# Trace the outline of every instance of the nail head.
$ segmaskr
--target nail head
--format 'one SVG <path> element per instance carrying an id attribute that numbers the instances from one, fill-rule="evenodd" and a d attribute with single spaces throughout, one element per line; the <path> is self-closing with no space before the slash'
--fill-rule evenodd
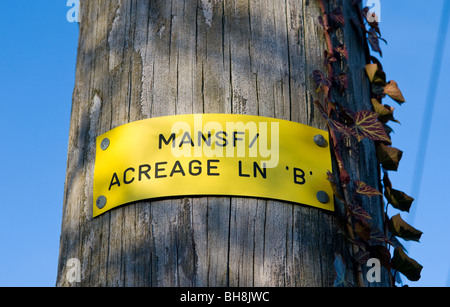
<path id="1" fill-rule="evenodd" d="M 107 200 L 105 196 L 101 196 L 97 198 L 96 205 L 98 209 L 103 209 L 105 206 L 107 202 Z"/>
<path id="2" fill-rule="evenodd" d="M 323 191 L 319 191 L 317 194 L 317 198 L 320 203 L 324 204 L 328 203 L 330 199 L 328 194 L 327 193 Z"/>
<path id="3" fill-rule="evenodd" d="M 100 146 L 102 150 L 106 150 L 109 146 L 110 144 L 110 140 L 108 138 L 104 138 L 101 143 L 101 146 Z"/>
<path id="4" fill-rule="evenodd" d="M 324 148 L 328 146 L 328 144 L 326 140 L 323 136 L 319 134 L 319 135 L 314 136 L 314 142 L 319 146 Z"/>

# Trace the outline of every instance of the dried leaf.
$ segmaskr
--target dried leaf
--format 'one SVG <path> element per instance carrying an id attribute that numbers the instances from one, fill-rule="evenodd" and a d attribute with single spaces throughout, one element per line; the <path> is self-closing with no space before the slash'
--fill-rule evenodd
<path id="1" fill-rule="evenodd" d="M 423 266 L 418 263 L 418 262 L 411 258 L 405 253 L 401 247 L 397 247 L 394 251 L 394 255 L 391 261 L 393 268 L 398 270 L 400 272 L 411 281 L 417 281 L 420 279 Z"/>
<path id="2" fill-rule="evenodd" d="M 366 72 L 368 76 L 370 82 L 372 83 L 375 77 L 375 75 L 378 70 L 378 65 L 376 64 L 367 64 L 366 67 Z"/>
<path id="3" fill-rule="evenodd" d="M 389 137 L 386 133 L 381 122 L 378 119 L 378 114 L 374 112 L 370 111 L 358 111 L 355 116 L 355 124 L 351 129 L 354 134 L 360 142 L 363 138 L 367 138 L 376 141 L 386 142 L 390 145 L 391 141 Z"/>
<path id="4" fill-rule="evenodd" d="M 397 236 L 405 240 L 410 241 L 410 240 L 414 241 L 419 242 L 421 237 L 423 233 L 419 230 L 416 229 L 407 223 L 402 219 L 400 214 L 398 214 L 393 217 L 390 220 L 389 224 L 389 228 L 393 235 Z"/>
<path id="5" fill-rule="evenodd" d="M 387 135 L 389 135 L 395 131 L 388 125 L 384 124 L 383 123 L 383 127 Z"/>
<path id="6" fill-rule="evenodd" d="M 393 189 L 389 187 L 385 187 L 385 193 L 384 193 L 387 200 L 393 207 L 399 210 L 409 212 L 411 206 L 414 200 L 414 199 L 403 192 Z"/>
<path id="7" fill-rule="evenodd" d="M 388 188 L 392 189 L 392 184 L 389 178 L 388 173 L 389 172 L 384 172 L 383 180 L 383 184 L 386 190 Z"/>
<path id="8" fill-rule="evenodd" d="M 404 153 L 400 150 L 390 146 L 386 146 L 385 144 L 381 143 L 380 142 L 377 146 L 377 156 L 378 160 L 382 165 L 385 170 L 397 171 L 399 164 L 403 154 Z"/>
<path id="9" fill-rule="evenodd" d="M 394 111 L 395 108 L 391 107 L 390 106 L 381 104 L 377 99 L 373 98 L 371 100 L 374 110 L 378 115 L 379 122 L 386 123 L 389 121 L 393 121 L 399 123 L 394 117 L 393 115 Z"/>
<path id="10" fill-rule="evenodd" d="M 381 98 L 383 98 L 385 97 L 384 90 L 384 85 L 380 85 L 378 84 L 372 83 L 371 90 L 372 94 Z"/>
<path id="11" fill-rule="evenodd" d="M 404 103 L 405 102 L 405 98 L 403 97 L 402 93 L 398 87 L 398 85 L 395 81 L 391 80 L 390 82 L 385 85 L 383 93 L 387 95 L 393 99 L 395 101 L 400 104 Z"/>
<path id="12" fill-rule="evenodd" d="M 334 178 L 334 176 L 329 170 L 327 173 L 327 178 L 330 183 L 331 186 L 333 191 L 334 195 L 335 196 L 340 200 L 344 202 L 344 198 L 342 196 L 339 192 L 337 188 L 337 186 L 336 182 Z"/>
<path id="13" fill-rule="evenodd" d="M 383 67 L 381 62 L 376 57 L 372 56 L 370 56 L 370 60 L 371 62 L 376 64 L 378 65 L 378 69 L 381 71 L 383 71 Z"/>
<path id="14" fill-rule="evenodd" d="M 376 189 L 368 185 L 361 181 L 356 181 L 355 183 L 357 187 L 356 190 L 357 193 L 364 195 L 368 197 L 378 196 L 382 196 L 382 193 Z"/>
<path id="15" fill-rule="evenodd" d="M 365 241 L 369 241 L 371 238 L 371 233 L 369 225 L 359 220 L 359 221 L 356 222 L 354 226 L 354 230 L 356 234 L 361 239 Z"/>
<path id="16" fill-rule="evenodd" d="M 392 243 L 394 243 L 391 245 L 395 248 L 400 247 L 402 247 L 405 252 L 408 252 L 406 248 L 403 245 L 397 238 L 395 235 L 393 235 L 389 230 L 388 232 L 388 236 L 389 236 Z"/>
<path id="17" fill-rule="evenodd" d="M 391 255 L 389 249 L 383 245 L 375 245 L 368 248 L 370 253 L 371 258 L 376 258 L 380 260 L 380 262 L 386 269 L 390 270 L 391 268 Z"/>
<path id="18" fill-rule="evenodd" d="M 386 75 L 384 71 L 380 69 L 379 68 L 375 75 L 372 81 L 372 84 L 375 85 L 383 87 L 387 84 L 386 79 Z"/>
<path id="19" fill-rule="evenodd" d="M 370 64 L 366 65 L 366 72 L 370 82 L 371 82 L 373 87 L 375 87 L 376 88 L 371 90 L 378 95 L 383 94 L 384 88 L 386 84 L 386 76 L 385 72 L 381 69 L 380 70 L 380 65 L 376 63 L 373 64 Z"/>

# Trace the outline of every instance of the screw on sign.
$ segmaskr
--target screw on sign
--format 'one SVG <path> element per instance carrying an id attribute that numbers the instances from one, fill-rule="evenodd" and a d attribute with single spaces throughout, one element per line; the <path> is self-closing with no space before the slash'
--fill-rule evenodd
<path id="1" fill-rule="evenodd" d="M 107 138 L 106 138 L 102 140 L 101 145 L 100 145 L 102 150 L 106 150 L 109 146 L 110 144 L 110 140 Z"/>
<path id="2" fill-rule="evenodd" d="M 328 146 L 328 144 L 324 137 L 323 136 L 319 134 L 314 137 L 314 142 L 319 146 L 324 148 Z"/>
<path id="3" fill-rule="evenodd" d="M 98 198 L 96 202 L 96 206 L 100 209 L 102 209 L 106 206 L 107 200 L 105 196 L 102 196 L 98 197 Z"/>

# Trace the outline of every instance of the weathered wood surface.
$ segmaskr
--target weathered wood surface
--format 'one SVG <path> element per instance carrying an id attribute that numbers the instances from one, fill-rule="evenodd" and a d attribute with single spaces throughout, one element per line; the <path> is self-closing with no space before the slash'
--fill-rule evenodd
<path id="1" fill-rule="evenodd" d="M 324 34 L 317 21 L 320 11 L 316 0 L 98 0 L 81 2 L 80 35 L 71 121 L 57 286 L 332 286 L 335 276 L 333 265 L 335 251 L 346 255 L 346 248 L 333 214 L 314 208 L 260 199 L 217 197 L 172 199 L 140 202 L 115 209 L 97 218 L 92 219 L 92 190 L 96 137 L 119 125 L 146 118 L 178 114 L 203 113 L 234 113 L 266 116 L 290 120 L 325 129 L 323 120 L 313 106 L 313 101 L 318 98 L 311 76 L 314 69 L 323 69 Z M 338 32 L 338 38 L 347 44 L 351 57 L 348 62 L 350 81 L 349 93 L 343 98 L 355 109 L 370 109 L 363 67 L 366 63 L 360 36 L 349 26 Z M 359 146 L 349 143 L 349 153 L 344 156 L 354 177 L 359 176 L 376 187 L 377 169 L 373 144 L 366 142 Z M 72 257 L 81 261 L 81 283 L 71 283 L 66 279 L 67 261 Z M 334 1 L 328 5 L 343 4 L 347 19 L 356 17 L 350 1 Z M 376 216 L 381 216 L 379 199 L 365 205 Z"/>

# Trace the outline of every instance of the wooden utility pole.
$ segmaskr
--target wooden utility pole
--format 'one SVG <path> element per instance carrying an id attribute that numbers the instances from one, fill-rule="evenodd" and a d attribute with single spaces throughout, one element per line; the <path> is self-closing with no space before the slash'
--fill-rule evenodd
<path id="1" fill-rule="evenodd" d="M 147 118 L 180 114 L 207 113 L 236 113 L 279 118 L 325 129 L 325 122 L 312 102 L 319 97 L 312 75 L 313 70 L 324 69 L 324 53 L 326 42 L 318 17 L 322 13 L 316 0 L 99 0 L 81 2 L 79 47 L 71 119 L 57 282 L 57 286 L 332 286 L 335 276 L 333 264 L 336 252 L 347 256 L 348 244 L 342 236 L 334 213 L 311 207 L 263 199 L 219 197 L 192 197 L 139 202 L 114 209 L 96 218 L 92 218 L 93 180 L 96 145 L 96 137 L 120 125 Z M 343 100 L 355 110 L 371 108 L 368 82 L 364 70 L 367 60 L 364 50 L 363 34 L 349 25 L 338 31 L 335 36 L 346 45 L 350 55 L 346 69 L 349 76 L 349 86 Z M 374 144 L 370 141 L 356 142 L 348 141 L 348 153 L 344 157 L 351 176 L 374 186 L 378 186 L 378 171 Z M 327 3 L 331 9 L 340 5 L 349 24 L 356 15 L 352 1 L 334 0 Z M 364 206 L 380 224 L 382 219 L 380 200 L 366 198 Z M 68 259 L 79 259 L 80 279 L 66 278 L 74 262 Z M 348 260 L 350 278 L 355 275 Z"/>

